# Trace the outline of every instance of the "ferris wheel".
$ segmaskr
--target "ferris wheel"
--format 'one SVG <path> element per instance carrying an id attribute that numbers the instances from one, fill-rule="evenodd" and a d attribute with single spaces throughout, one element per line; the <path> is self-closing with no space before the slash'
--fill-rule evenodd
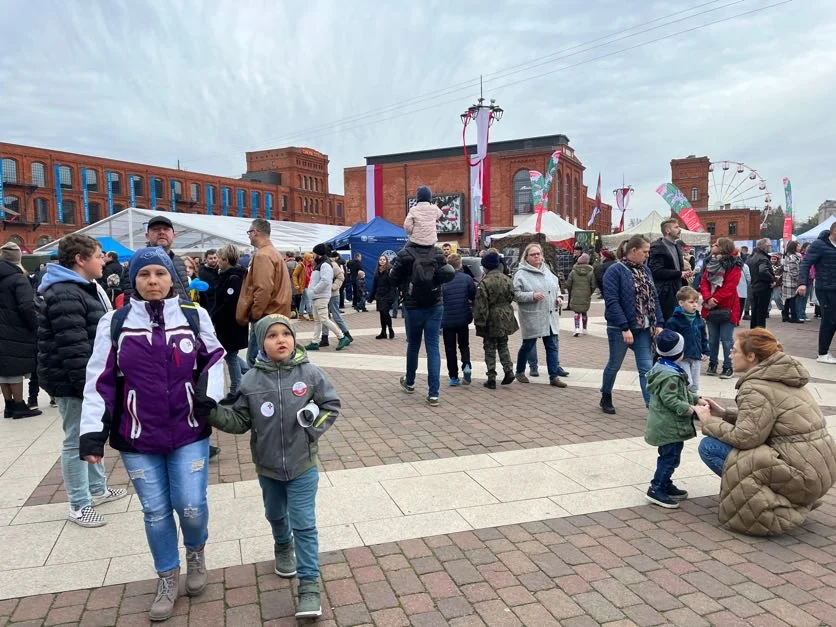
<path id="1" fill-rule="evenodd" d="M 741 162 L 727 161 L 712 162 L 709 166 L 709 208 L 715 210 L 738 208 L 755 209 L 762 212 L 764 222 L 772 209 L 772 197 L 765 180 L 756 170 Z"/>

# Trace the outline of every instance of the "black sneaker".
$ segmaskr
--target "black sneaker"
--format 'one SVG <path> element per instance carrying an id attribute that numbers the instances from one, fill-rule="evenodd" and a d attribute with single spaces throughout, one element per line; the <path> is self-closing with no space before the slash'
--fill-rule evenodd
<path id="1" fill-rule="evenodd" d="M 514 382 L 515 378 L 515 377 L 514 373 L 509 371 L 505 373 L 504 377 L 501 382 L 501 385 L 508 385 Z"/>
<path id="2" fill-rule="evenodd" d="M 557 376 L 562 377 L 568 377 L 569 373 L 564 369 L 565 368 L 559 367 L 557 371 Z"/>
<path id="3" fill-rule="evenodd" d="M 414 385 L 408 385 L 406 382 L 406 375 L 400 377 L 399 383 L 403 391 L 409 394 L 414 393 L 415 389 Z"/>
<path id="4" fill-rule="evenodd" d="M 717 365 L 715 364 L 713 365 L 709 364 L 706 370 L 706 376 L 717 376 Z"/>
<path id="5" fill-rule="evenodd" d="M 221 448 L 213 445 L 209 445 L 209 459 L 212 459 L 216 457 L 220 452 Z"/>
<path id="6" fill-rule="evenodd" d="M 646 497 L 649 502 L 664 508 L 673 509 L 679 508 L 679 503 L 670 496 L 662 491 L 650 487 L 646 493 Z"/>
<path id="7" fill-rule="evenodd" d="M 494 390 L 496 389 L 496 383 L 495 379 L 489 379 L 483 383 L 484 387 Z"/>
<path id="8" fill-rule="evenodd" d="M 680 501 L 684 500 L 688 498 L 688 492 L 684 490 L 677 488 L 674 484 L 670 484 L 666 490 L 667 495 L 674 501 Z"/>
<path id="9" fill-rule="evenodd" d="M 733 372 L 732 368 L 723 368 L 719 377 L 721 379 L 727 379 L 732 378 L 733 374 Z"/>

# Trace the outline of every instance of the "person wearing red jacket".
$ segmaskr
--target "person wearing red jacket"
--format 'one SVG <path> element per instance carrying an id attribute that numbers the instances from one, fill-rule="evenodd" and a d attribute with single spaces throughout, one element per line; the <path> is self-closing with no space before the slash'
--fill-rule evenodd
<path id="1" fill-rule="evenodd" d="M 741 314 L 737 286 L 741 279 L 743 263 L 732 239 L 720 237 L 712 246 L 710 258 L 706 263 L 700 284 L 700 289 L 703 299 L 703 306 L 701 315 L 706 321 L 709 339 L 709 364 L 705 375 L 717 376 L 719 346 L 722 342 L 724 359 L 720 379 L 732 378 L 733 373 L 731 355 L 734 329 L 739 323 Z"/>

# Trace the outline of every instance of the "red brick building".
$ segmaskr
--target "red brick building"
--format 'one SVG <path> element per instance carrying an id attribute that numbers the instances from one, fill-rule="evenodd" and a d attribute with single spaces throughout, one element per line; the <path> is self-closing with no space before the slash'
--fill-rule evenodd
<path id="1" fill-rule="evenodd" d="M 564 135 L 547 136 L 490 143 L 489 149 L 489 189 L 483 222 L 483 232 L 510 228 L 533 211 L 528 170 L 533 169 L 543 172 L 552 153 L 559 149 L 562 153 L 550 192 L 548 208 L 585 230 L 594 206 L 594 198 L 589 198 L 587 186 L 583 180 L 584 167 Z M 455 147 L 366 157 L 366 165 L 382 165 L 383 217 L 395 224 L 402 224 L 418 185 L 429 185 L 435 196 L 460 197 L 462 220 L 458 231 L 438 234 L 441 241 L 458 241 L 461 246 L 469 246 L 470 218 L 470 171 L 464 156 L 463 147 Z M 344 187 L 347 224 L 366 220 L 366 166 L 345 168 Z M 602 203 L 602 210 L 592 228 L 601 233 L 609 233 L 611 229 L 611 206 Z M 475 153 L 475 146 L 468 146 L 469 155 Z"/>
<path id="2" fill-rule="evenodd" d="M 142 208 L 157 208 L 188 213 L 208 213 L 214 215 L 229 215 L 326 224 L 345 224 L 343 196 L 328 193 L 328 156 L 311 149 L 292 147 L 246 153 L 247 171 L 238 179 L 5 143 L 0 143 L 4 203 L 0 224 L 0 246 L 11 239 L 30 251 L 109 215 L 107 175 L 111 180 L 112 209 L 114 213 L 130 206 L 133 190 L 134 206 Z M 89 216 L 84 215 L 81 170 L 85 169 Z M 62 215 L 59 220 L 56 186 L 60 186 Z"/>
<path id="3" fill-rule="evenodd" d="M 693 208 L 699 213 L 701 222 L 707 231 L 713 235 L 726 236 L 736 240 L 758 240 L 761 236 L 761 228 L 762 216 L 760 211 L 746 208 L 734 208 L 715 210 L 709 210 L 709 172 L 710 160 L 707 156 L 698 157 L 691 155 L 685 158 L 671 160 L 671 182 L 678 187 L 689 200 Z"/>

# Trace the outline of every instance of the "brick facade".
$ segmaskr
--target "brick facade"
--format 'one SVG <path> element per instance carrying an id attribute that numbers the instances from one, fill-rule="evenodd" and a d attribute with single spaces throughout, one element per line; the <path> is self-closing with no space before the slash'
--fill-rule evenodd
<path id="1" fill-rule="evenodd" d="M 551 154 L 558 148 L 563 151 L 550 193 L 549 208 L 585 230 L 594 206 L 594 199 L 588 198 L 588 188 L 583 182 L 584 167 L 563 135 L 491 143 L 489 148 L 490 168 L 490 192 L 483 222 L 483 232 L 512 228 L 515 222 L 514 177 L 520 173 L 527 179 L 530 168 L 544 173 Z M 460 194 L 464 196 L 462 233 L 439 234 L 440 241 L 456 241 L 463 246 L 469 245 L 470 172 L 461 147 L 367 157 L 367 165 L 382 165 L 383 217 L 394 224 L 402 224 L 407 211 L 408 199 L 414 196 L 418 185 L 428 185 L 435 195 Z M 344 185 L 347 223 L 366 221 L 366 166 L 345 168 Z M 611 228 L 611 206 L 602 202 L 602 209 L 593 227 L 599 232 L 609 233 Z M 531 213 L 528 201 L 519 203 L 523 213 Z"/>
<path id="2" fill-rule="evenodd" d="M 239 215 L 239 189 L 244 191 L 240 215 L 266 218 L 267 193 L 272 195 L 271 219 L 313 223 L 344 224 L 343 196 L 328 193 L 328 156 L 314 150 L 294 147 L 246 153 L 247 172 L 238 179 L 12 144 L 0 143 L 0 157 L 3 161 L 4 195 L 7 207 L 12 208 L 15 199 L 19 218 L 7 213 L 1 223 L 0 244 L 12 240 L 32 250 L 87 225 L 84 221 L 80 168 L 95 172 L 96 189 L 87 189 L 91 223 L 108 215 L 106 172 L 116 173 L 120 179 L 113 192 L 114 213 L 130 205 L 129 176 L 143 177 L 137 185 L 136 207 L 150 208 L 152 179 L 161 179 L 156 199 L 158 208 L 169 210 L 171 201 L 171 181 L 176 181 L 179 191 L 175 200 L 176 211 L 187 213 L 207 213 L 207 185 L 213 188 L 212 215 L 222 215 L 222 189 L 229 188 L 227 215 Z M 56 164 L 68 167 L 71 187 L 62 189 L 63 223 L 58 222 L 54 168 Z M 253 192 L 257 193 L 257 210 L 253 208 Z M 43 164 L 43 178 L 40 172 L 37 164 Z"/>
<path id="3" fill-rule="evenodd" d="M 761 236 L 761 226 L 762 216 L 760 211 L 741 208 L 713 210 L 708 210 L 709 202 L 709 172 L 710 160 L 707 156 L 698 157 L 691 155 L 685 158 L 671 160 L 671 182 L 683 192 L 699 215 L 701 221 L 706 230 L 716 236 L 727 236 L 736 240 L 758 240 Z"/>

